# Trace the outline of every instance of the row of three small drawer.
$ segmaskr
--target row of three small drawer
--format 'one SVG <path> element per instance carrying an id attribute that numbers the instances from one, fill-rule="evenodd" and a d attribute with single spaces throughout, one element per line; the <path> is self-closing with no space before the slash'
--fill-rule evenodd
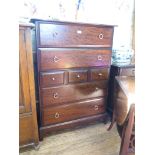
<path id="1" fill-rule="evenodd" d="M 99 80 L 107 80 L 109 75 L 109 68 L 102 68 L 98 69 L 98 68 L 96 69 L 89 69 L 69 70 L 46 72 L 42 72 L 40 78 L 40 83 L 42 87 L 49 87 L 49 86 L 65 84 L 72 83 L 83 82 Z M 89 73 L 90 75 L 90 76 L 88 75 Z M 90 77 L 90 79 L 87 78 Z"/>

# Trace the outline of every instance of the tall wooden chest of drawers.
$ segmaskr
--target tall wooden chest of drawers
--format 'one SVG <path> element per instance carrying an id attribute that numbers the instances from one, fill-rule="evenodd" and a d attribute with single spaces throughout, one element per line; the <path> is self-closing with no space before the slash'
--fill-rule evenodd
<path id="1" fill-rule="evenodd" d="M 39 98 L 40 110 L 39 114 L 40 118 L 40 132 L 41 137 L 49 132 L 76 127 L 97 121 L 107 121 L 109 117 L 106 111 L 107 89 L 110 68 L 114 26 L 110 25 L 99 25 L 82 23 L 78 23 L 54 21 L 36 20 L 32 20 L 36 26 L 36 37 L 38 74 L 39 94 Z"/>

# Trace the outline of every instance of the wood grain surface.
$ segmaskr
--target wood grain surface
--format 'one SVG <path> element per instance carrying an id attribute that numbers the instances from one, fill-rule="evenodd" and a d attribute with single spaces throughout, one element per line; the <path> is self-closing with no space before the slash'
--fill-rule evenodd
<path id="1" fill-rule="evenodd" d="M 66 24 L 60 25 L 62 24 L 43 23 L 40 23 L 39 26 L 40 31 L 39 36 L 39 46 L 42 47 L 75 47 L 83 45 L 83 46 L 92 45 L 99 45 L 103 47 L 110 47 L 112 46 L 113 28 L 114 27 L 100 27 L 79 25 L 71 24 L 73 25 Z"/>
<path id="2" fill-rule="evenodd" d="M 45 71 L 53 69 L 73 68 L 84 67 L 94 67 L 105 66 L 109 66 L 111 62 L 111 50 L 91 49 L 64 49 L 62 48 L 58 49 L 52 48 L 54 49 L 48 48 L 40 48 L 39 51 L 40 62 L 39 67 L 40 67 L 40 71 Z"/>
<path id="3" fill-rule="evenodd" d="M 105 80 L 106 81 L 98 82 L 84 83 L 73 85 L 60 86 L 54 87 L 44 88 L 41 90 L 42 96 L 42 106 L 57 105 L 58 105 L 61 103 L 71 102 L 84 99 L 88 99 L 96 97 L 102 97 L 107 95 L 107 81 Z"/>

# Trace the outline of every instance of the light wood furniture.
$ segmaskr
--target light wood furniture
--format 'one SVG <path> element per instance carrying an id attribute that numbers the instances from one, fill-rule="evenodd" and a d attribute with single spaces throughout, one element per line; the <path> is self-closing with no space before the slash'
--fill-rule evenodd
<path id="1" fill-rule="evenodd" d="M 115 91 L 115 95 L 114 102 L 115 100 L 114 111 L 114 117 L 116 121 L 119 134 L 120 134 L 122 140 L 121 141 L 120 151 L 119 155 L 124 155 L 135 154 L 135 81 L 134 77 L 132 77 L 118 76 L 117 78 L 116 76 Z"/>
<path id="2" fill-rule="evenodd" d="M 35 26 L 32 24 L 20 24 L 19 27 L 19 142 L 20 148 L 26 147 L 29 146 L 36 146 L 39 144 L 38 133 L 37 117 L 36 112 L 35 90 L 34 81 L 33 62 L 32 54 L 31 41 L 31 28 Z"/>
<path id="3" fill-rule="evenodd" d="M 109 117 L 106 111 L 107 90 L 108 86 L 109 72 L 111 61 L 112 46 L 114 26 L 110 25 L 100 25 L 81 23 L 66 22 L 41 20 L 33 19 L 32 21 L 35 23 L 36 27 L 37 55 L 38 73 L 40 112 L 40 136 L 43 136 L 54 131 L 68 129 L 97 121 L 101 121 L 108 122 Z"/>
<path id="4" fill-rule="evenodd" d="M 117 76 L 130 76 L 134 77 L 135 75 L 135 66 L 134 64 L 126 65 L 116 64 L 112 64 L 111 67 L 110 72 L 109 85 L 108 92 L 108 96 L 107 103 L 108 101 L 107 107 L 108 111 L 112 116 L 114 105 L 114 94 L 115 78 Z"/>

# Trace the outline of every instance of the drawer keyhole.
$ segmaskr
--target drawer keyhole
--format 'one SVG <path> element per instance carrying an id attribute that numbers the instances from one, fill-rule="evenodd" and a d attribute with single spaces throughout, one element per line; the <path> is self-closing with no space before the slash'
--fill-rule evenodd
<path id="1" fill-rule="evenodd" d="M 54 81 L 56 79 L 53 77 L 50 79 Z"/>
<path id="2" fill-rule="evenodd" d="M 77 78 L 80 78 L 80 75 L 78 73 Z"/>
<path id="3" fill-rule="evenodd" d="M 98 76 L 102 76 L 104 74 L 100 73 L 99 72 Z"/>
<path id="4" fill-rule="evenodd" d="M 98 105 L 95 105 L 94 108 L 96 111 L 99 109 Z"/>
<path id="5" fill-rule="evenodd" d="M 81 30 L 77 30 L 77 34 L 82 34 L 82 31 Z"/>

